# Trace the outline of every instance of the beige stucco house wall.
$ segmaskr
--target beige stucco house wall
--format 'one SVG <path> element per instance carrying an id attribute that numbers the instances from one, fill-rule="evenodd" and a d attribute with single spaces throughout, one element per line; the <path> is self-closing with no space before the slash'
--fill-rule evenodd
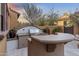
<path id="1" fill-rule="evenodd" d="M 17 28 L 18 26 L 18 21 L 17 21 L 19 13 L 9 8 L 8 11 L 9 9 L 8 21 L 9 21 L 8 26 L 9 24 L 9 29 Z"/>
<path id="2" fill-rule="evenodd" d="M 3 31 L 0 30 L 0 56 L 1 56 L 5 55 L 6 51 L 6 45 L 7 47 L 6 41 L 7 39 L 6 38 L 7 30 L 5 28 L 4 26 L 4 28 L 5 30 Z M 6 4 L 4 3 L 0 3 L 0 11 L 2 9 L 3 11 L 4 12 L 0 12 L 1 15 L 3 15 L 3 17 L 4 23 L 6 19 L 5 13 L 7 16 L 6 11 Z M 4 36 L 1 41 L 1 35 Z M 5 25 L 7 24 L 3 24 Z M 1 29 L 1 25 L 0 27 Z M 3 7 L 3 10 L 2 8 Z M 0 18 L 0 20 L 1 20 L 1 19 Z M 1 23 L 0 22 L 0 24 L 1 24 Z"/>
<path id="3" fill-rule="evenodd" d="M 7 42 L 6 38 L 7 40 L 6 35 L 7 32 L 4 32 L 0 33 L 1 34 L 5 37 L 0 41 L 0 56 L 4 56 L 6 54 Z"/>
<path id="4" fill-rule="evenodd" d="M 1 14 L 1 3 L 0 5 L 0 16 Z M 2 25 L 0 24 L 0 27 Z M 0 21 L 1 24 L 1 21 L 0 19 Z M 0 28 L 1 31 L 1 27 Z M 1 17 L 0 18 L 1 19 Z"/>
<path id="5" fill-rule="evenodd" d="M 27 23 L 22 23 L 18 22 L 18 19 L 21 14 L 21 13 L 13 9 L 9 8 L 8 9 L 9 13 L 8 18 L 8 23 L 9 27 L 8 25 L 9 29 L 13 29 L 14 28 L 18 30 L 19 29 L 27 26 L 28 25 L 28 21 Z M 22 20 L 23 20 L 23 19 L 22 18 Z"/>
<path id="6" fill-rule="evenodd" d="M 59 20 L 57 23 L 57 26 L 61 27 L 63 33 L 64 31 L 64 21 L 63 20 Z"/>

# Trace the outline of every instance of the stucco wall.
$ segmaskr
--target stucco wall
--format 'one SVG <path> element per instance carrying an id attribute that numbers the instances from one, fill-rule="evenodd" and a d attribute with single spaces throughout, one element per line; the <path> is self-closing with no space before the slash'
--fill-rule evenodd
<path id="1" fill-rule="evenodd" d="M 18 14 L 19 13 L 13 12 L 13 11 L 9 9 L 9 13 L 8 20 L 8 27 L 9 29 L 13 29 L 15 27 L 17 29 L 19 29 L 27 26 L 29 24 L 25 23 L 27 24 L 22 24 L 17 21 L 18 17 L 17 18 Z"/>
<path id="2" fill-rule="evenodd" d="M 58 21 L 58 22 L 57 26 L 61 27 L 63 33 L 64 31 L 64 21 Z"/>
<path id="3" fill-rule="evenodd" d="M 0 4 L 0 16 L 1 14 L 1 2 Z"/>
<path id="4" fill-rule="evenodd" d="M 35 40 L 32 40 L 32 41 L 28 43 L 28 56 L 64 56 L 64 44 L 60 43 L 62 44 L 58 44 L 57 43 L 56 48 L 48 48 L 50 49 L 54 49 L 54 51 L 48 52 L 46 49 L 46 44 L 40 42 Z"/>
<path id="5" fill-rule="evenodd" d="M 79 25 L 75 24 L 74 27 L 74 34 L 79 34 Z"/>
<path id="6" fill-rule="evenodd" d="M 10 29 L 13 29 L 15 27 L 16 29 L 17 25 L 17 14 L 13 12 L 10 10 L 9 11 L 10 13 L 8 17 L 9 17 L 10 20 L 9 21 Z"/>
<path id="7" fill-rule="evenodd" d="M 0 56 L 4 56 L 6 52 L 6 44 L 7 46 L 6 41 L 6 34 L 3 34 L 4 36 L 3 40 L 0 41 Z"/>
<path id="8" fill-rule="evenodd" d="M 0 27 L 1 25 L 1 2 L 0 4 Z M 1 31 L 1 26 L 0 29 Z"/>
<path id="9" fill-rule="evenodd" d="M 0 7 L 1 10 L 2 8 L 1 15 L 3 15 L 3 21 L 4 19 L 3 25 L 4 23 L 3 28 L 5 31 L 1 31 L 0 29 L 0 35 L 3 35 L 4 37 L 0 42 L 0 56 L 1 56 L 5 55 L 6 51 L 6 15 L 5 17 L 6 11 L 5 13 L 6 7 L 5 9 L 6 5 L 7 4 L 4 3 L 0 4 L 1 9 Z M 0 27 L 1 29 L 1 25 Z M 2 6 L 1 7 L 1 5 L 2 5 Z M 0 24 L 1 24 L 1 23 L 0 22 Z"/>

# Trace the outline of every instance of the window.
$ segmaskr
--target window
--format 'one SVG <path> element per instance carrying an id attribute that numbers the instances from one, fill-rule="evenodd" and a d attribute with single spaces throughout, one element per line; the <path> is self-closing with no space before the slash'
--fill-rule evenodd
<path id="1" fill-rule="evenodd" d="M 7 22 L 6 13 L 6 4 L 4 3 L 0 3 L 0 31 L 5 31 L 6 29 Z"/>
<path id="2" fill-rule="evenodd" d="M 3 31 L 3 24 L 4 26 L 3 21 L 3 16 L 1 14 L 1 31 Z"/>
<path id="3" fill-rule="evenodd" d="M 3 31 L 3 17 L 4 16 L 0 15 L 0 30 Z"/>
<path id="4" fill-rule="evenodd" d="M 2 19 L 1 14 L 1 2 L 0 5 L 0 31 L 1 29 L 1 17 Z"/>

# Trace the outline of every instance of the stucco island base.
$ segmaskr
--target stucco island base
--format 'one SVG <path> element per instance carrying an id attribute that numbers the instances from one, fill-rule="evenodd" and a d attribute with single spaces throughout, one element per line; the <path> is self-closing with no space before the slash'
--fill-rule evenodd
<path id="1" fill-rule="evenodd" d="M 33 36 L 31 37 L 32 40 L 31 41 L 30 40 L 28 45 L 28 54 L 29 56 L 64 56 L 64 44 L 74 39 L 74 37 L 71 37 L 71 39 L 70 38 L 66 40 L 66 37 L 64 37 L 65 39 L 62 38 L 63 36 L 60 36 L 60 38 L 57 38 L 58 36 L 55 36 L 55 35 L 47 35 L 47 36 Z M 56 40 L 54 38 L 56 38 Z M 67 37 L 68 37 L 68 36 Z M 62 39 L 61 38 L 62 38 Z M 61 39 L 61 40 L 60 39 Z M 57 41 L 58 40 L 58 41 Z"/>

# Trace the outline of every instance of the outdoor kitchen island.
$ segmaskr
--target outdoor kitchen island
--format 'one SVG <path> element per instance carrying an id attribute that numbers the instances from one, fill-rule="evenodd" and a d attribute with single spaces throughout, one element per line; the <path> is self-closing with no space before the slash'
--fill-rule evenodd
<path id="1" fill-rule="evenodd" d="M 29 41 L 28 46 L 28 55 L 31 56 L 64 56 L 64 46 L 66 43 L 71 41 L 75 39 L 75 38 L 72 34 L 64 33 L 60 33 L 56 35 L 43 35 L 35 36 L 31 36 L 31 41 Z"/>

